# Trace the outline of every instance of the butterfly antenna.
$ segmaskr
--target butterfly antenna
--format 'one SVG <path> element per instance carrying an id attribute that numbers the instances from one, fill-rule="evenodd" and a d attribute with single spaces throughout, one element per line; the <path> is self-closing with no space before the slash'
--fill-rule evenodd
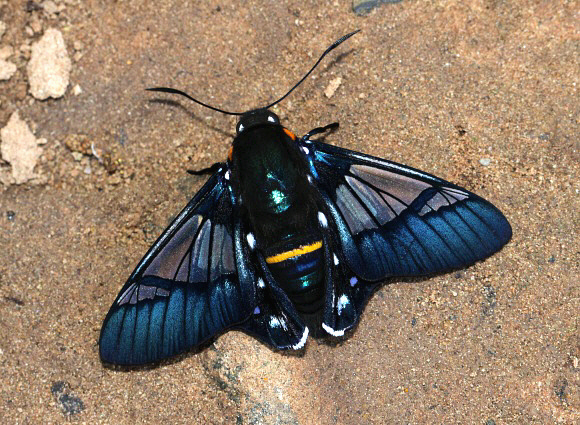
<path id="1" fill-rule="evenodd" d="M 351 37 L 362 30 L 357 30 L 343 36 L 337 40 L 330 46 L 326 50 L 320 57 L 311 69 L 283 96 L 265 107 L 259 109 L 268 109 L 282 101 L 300 85 L 313 71 L 327 54 Z M 161 92 L 181 95 L 206 108 L 228 115 L 240 116 L 245 114 L 245 112 L 234 112 L 228 111 L 209 105 L 194 98 L 188 94 L 180 90 L 172 88 L 162 87 L 156 87 L 154 88 L 148 88 L 145 90 L 152 91 Z"/>
<path id="2" fill-rule="evenodd" d="M 262 109 L 268 109 L 277 104 L 283 100 L 303 82 L 313 71 L 327 54 L 337 47 L 342 43 L 357 33 L 362 30 L 357 30 L 345 35 L 339 39 L 335 41 L 332 45 L 328 47 L 311 69 L 283 96 L 277 100 Z"/>
<path id="3" fill-rule="evenodd" d="M 188 94 L 180 90 L 171 88 L 161 87 L 154 88 L 147 88 L 146 91 L 152 91 L 169 93 L 181 95 L 187 98 L 200 105 L 215 111 L 228 115 L 232 115 L 239 116 L 245 114 L 242 112 L 232 112 L 223 110 L 219 108 L 214 107 L 198 100 L 194 98 Z"/>

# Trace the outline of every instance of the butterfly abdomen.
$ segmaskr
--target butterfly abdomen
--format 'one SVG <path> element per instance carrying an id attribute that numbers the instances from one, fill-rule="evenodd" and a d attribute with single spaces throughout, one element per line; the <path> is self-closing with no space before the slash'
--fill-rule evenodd
<path id="1" fill-rule="evenodd" d="M 322 240 L 318 240 L 311 243 L 303 244 L 298 246 L 267 257 L 266 262 L 275 279 L 288 296 L 300 313 L 310 314 L 318 311 L 322 308 L 324 297 L 324 253 Z"/>

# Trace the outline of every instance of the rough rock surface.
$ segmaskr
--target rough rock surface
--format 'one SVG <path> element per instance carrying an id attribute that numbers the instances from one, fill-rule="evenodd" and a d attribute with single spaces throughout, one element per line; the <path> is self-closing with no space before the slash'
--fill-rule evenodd
<path id="1" fill-rule="evenodd" d="M 57 98 L 63 96 L 69 83 L 69 76 L 71 69 L 71 61 L 68 55 L 62 34 L 59 30 L 51 28 L 47 30 L 40 40 L 36 43 L 32 45 L 31 57 L 27 67 L 30 89 L 30 93 L 36 98 L 40 100 L 44 100 L 50 97 Z"/>

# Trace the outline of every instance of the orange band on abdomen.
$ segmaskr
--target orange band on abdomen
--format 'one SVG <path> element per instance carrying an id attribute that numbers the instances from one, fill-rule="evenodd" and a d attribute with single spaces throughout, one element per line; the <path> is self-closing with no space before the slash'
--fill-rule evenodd
<path id="1" fill-rule="evenodd" d="M 321 240 L 309 245 L 305 245 L 298 248 L 275 255 L 266 258 L 266 263 L 271 264 L 281 262 L 287 259 L 299 256 L 308 253 L 312 252 L 322 247 L 322 242 Z"/>

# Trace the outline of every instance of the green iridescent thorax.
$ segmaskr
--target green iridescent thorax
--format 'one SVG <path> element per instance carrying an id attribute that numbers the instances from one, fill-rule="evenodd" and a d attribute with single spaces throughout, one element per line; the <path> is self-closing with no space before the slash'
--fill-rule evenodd
<path id="1" fill-rule="evenodd" d="M 280 181 L 275 173 L 271 172 L 268 172 L 266 178 L 265 188 L 268 200 L 267 205 L 269 209 L 276 213 L 280 213 L 287 210 L 289 208 L 291 201 L 291 197 L 286 187 L 284 187 L 284 181 Z"/>
<path id="2" fill-rule="evenodd" d="M 311 234 L 311 223 L 316 223 L 317 208 L 307 177 L 309 170 L 307 163 L 295 140 L 289 137 L 280 125 L 264 125 L 241 132 L 234 141 L 232 155 L 232 185 L 240 196 L 243 212 L 250 222 L 257 240 L 261 240 L 262 246 L 273 246 L 281 241 L 293 239 L 300 235 Z"/>
<path id="3" fill-rule="evenodd" d="M 238 137 L 244 142 L 234 146 L 234 154 L 238 160 L 237 166 L 241 168 L 239 175 L 243 179 L 242 183 L 243 199 L 249 203 L 258 211 L 279 214 L 288 210 L 297 196 L 297 188 L 304 177 L 299 175 L 292 159 L 294 147 L 289 143 L 280 127 L 272 126 L 260 129 L 261 140 L 244 140 L 244 133 Z"/>

